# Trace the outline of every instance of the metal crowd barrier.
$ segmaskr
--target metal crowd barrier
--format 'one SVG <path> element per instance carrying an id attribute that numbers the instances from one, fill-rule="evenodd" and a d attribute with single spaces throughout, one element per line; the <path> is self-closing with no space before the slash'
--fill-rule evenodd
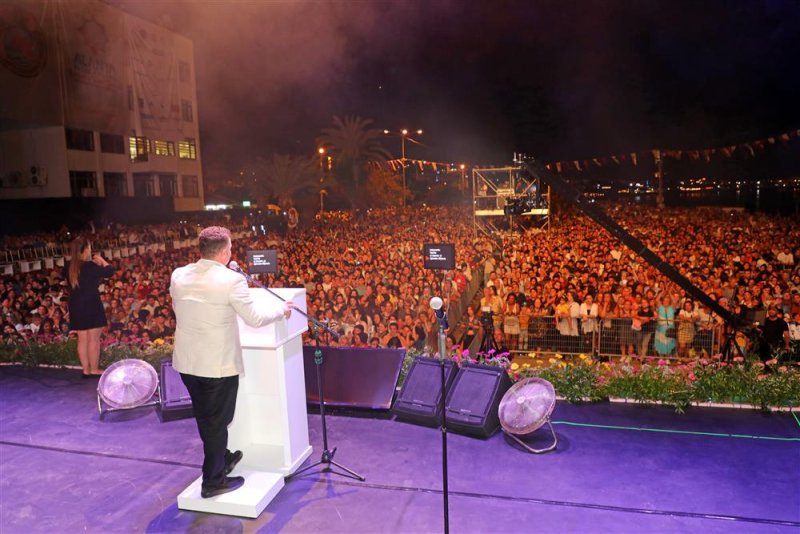
<path id="1" fill-rule="evenodd" d="M 27 247 L 16 249 L 0 251 L 0 275 L 6 275 L 10 276 L 16 273 L 25 273 L 38 271 L 44 268 L 51 269 L 57 266 L 63 266 L 64 260 L 64 251 L 66 247 L 64 245 L 49 243 L 39 247 Z"/>
<path id="2" fill-rule="evenodd" d="M 49 244 L 39 247 L 26 247 L 0 251 L 0 275 L 12 275 L 16 273 L 26 273 L 40 270 L 44 268 L 49 269 L 64 265 L 64 258 L 69 256 L 69 243 Z M 166 233 L 162 235 L 147 235 L 144 241 L 138 239 L 133 242 L 122 240 L 117 237 L 98 239 L 93 242 L 93 249 L 98 250 L 108 259 L 117 259 L 150 252 L 159 252 L 197 246 L 198 241 L 197 237 L 181 238 Z M 237 235 L 243 235 L 244 227 L 235 227 L 231 230 Z"/>
<path id="3" fill-rule="evenodd" d="M 157 235 L 146 234 L 138 232 L 139 238 L 132 243 L 127 239 L 123 241 L 119 237 L 101 238 L 94 239 L 92 244 L 94 249 L 103 251 L 107 258 L 117 258 L 147 251 L 165 251 L 168 247 L 181 248 L 197 245 L 197 237 L 179 238 L 175 230 Z M 0 250 L 0 267 L 11 265 L 12 271 L 21 272 L 29 272 L 33 266 L 12 268 L 16 262 L 31 262 L 68 256 L 69 250 L 69 243 L 48 243 L 41 246 L 30 246 Z M 249 229 L 242 225 L 228 227 L 235 238 L 249 236 Z"/>
<path id="4" fill-rule="evenodd" d="M 637 331 L 633 329 L 631 318 L 620 318 L 592 320 L 590 325 L 585 324 L 579 319 L 558 319 L 554 316 L 531 316 L 526 326 L 520 325 L 520 334 L 504 335 L 504 345 L 513 352 L 533 352 L 545 354 L 589 354 L 612 357 L 628 354 L 674 358 L 716 354 L 719 350 L 719 335 L 715 323 L 707 322 L 672 321 L 673 327 L 666 330 L 659 346 L 670 351 L 659 352 L 656 347 L 656 326 Z M 480 346 L 484 331 L 475 336 L 468 348 L 475 353 Z M 746 340 L 739 338 L 737 342 L 744 345 Z M 747 345 L 742 348 L 747 351 Z"/>

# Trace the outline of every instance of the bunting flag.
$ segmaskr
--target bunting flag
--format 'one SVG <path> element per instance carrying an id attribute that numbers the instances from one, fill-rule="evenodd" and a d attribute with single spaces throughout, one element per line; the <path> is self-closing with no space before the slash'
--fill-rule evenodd
<path id="1" fill-rule="evenodd" d="M 638 166 L 640 159 L 649 156 L 655 159 L 658 152 L 661 159 L 668 158 L 679 160 L 686 157 L 694 161 L 701 161 L 710 162 L 713 156 L 720 155 L 726 158 L 731 158 L 739 151 L 751 157 L 755 157 L 757 152 L 762 152 L 769 146 L 778 144 L 785 145 L 800 136 L 800 129 L 796 129 L 763 138 L 737 144 L 715 147 L 692 149 L 653 149 L 636 152 L 618 154 L 581 160 L 565 160 L 546 163 L 546 168 L 560 173 L 573 169 L 579 172 L 587 171 L 592 167 L 603 167 L 612 163 L 618 165 L 630 161 L 634 166 Z M 401 170 L 404 164 L 417 166 L 423 172 L 427 166 L 435 171 L 456 172 L 459 168 L 458 164 L 412 159 L 408 158 L 402 159 L 398 158 L 384 162 L 392 171 L 397 172 Z M 380 167 L 384 163 L 372 163 Z"/>
<path id="2" fill-rule="evenodd" d="M 573 160 L 552 162 L 548 164 L 548 168 L 554 167 L 559 174 L 566 169 L 574 169 L 581 172 L 589 169 L 591 161 L 596 167 L 603 167 L 610 163 L 619 164 L 629 161 L 634 165 L 638 167 L 639 160 L 644 156 L 656 157 L 656 152 L 660 153 L 660 156 L 680 160 L 685 156 L 695 161 L 703 160 L 707 162 L 711 161 L 712 156 L 719 154 L 726 158 L 731 158 L 739 149 L 751 157 L 756 157 L 756 152 L 762 152 L 770 145 L 775 145 L 779 143 L 784 145 L 794 139 L 800 137 L 800 129 L 798 129 L 747 142 L 717 147 L 694 149 L 653 149 L 636 152 L 599 157 L 583 160 Z"/>
<path id="3" fill-rule="evenodd" d="M 459 165 L 452 163 L 439 162 L 406 158 L 405 159 L 397 158 L 383 162 L 390 167 L 392 171 L 397 171 L 401 170 L 405 161 L 405 165 L 412 165 L 418 167 L 420 171 L 424 171 L 426 167 L 430 167 L 432 170 L 437 171 L 453 172 L 457 170 Z M 381 162 L 373 162 L 378 166 L 384 165 Z"/>

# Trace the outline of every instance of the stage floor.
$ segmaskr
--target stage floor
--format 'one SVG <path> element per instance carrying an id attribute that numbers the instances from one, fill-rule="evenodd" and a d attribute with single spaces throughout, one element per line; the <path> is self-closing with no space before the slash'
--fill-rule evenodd
<path id="1" fill-rule="evenodd" d="M 202 449 L 193 419 L 161 423 L 152 407 L 109 414 L 100 422 L 96 405 L 96 381 L 81 380 L 79 371 L 1 367 L 0 372 L 0 529 L 3 534 L 102 532 L 442 532 L 441 432 L 388 419 L 328 416 L 329 445 L 339 447 L 335 460 L 367 477 L 365 483 L 315 471 L 290 481 L 257 520 L 179 511 L 175 497 L 199 475 Z M 764 414 L 753 411 L 695 408 L 680 416 L 668 408 L 603 403 L 579 406 L 559 402 L 553 414 L 560 445 L 552 454 L 530 455 L 513 446 L 501 433 L 484 440 L 449 434 L 450 525 L 453 532 L 797 532 L 800 525 L 800 424 L 793 414 Z M 319 458 L 322 438 L 319 415 L 308 415 L 314 462 Z M 549 433 L 539 430 L 538 443 L 546 444 Z"/>

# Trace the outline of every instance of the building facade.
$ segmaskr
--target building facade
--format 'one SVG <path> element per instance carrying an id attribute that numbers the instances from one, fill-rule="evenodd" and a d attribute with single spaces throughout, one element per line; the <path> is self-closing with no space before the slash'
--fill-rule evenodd
<path id="1" fill-rule="evenodd" d="M 189 38 L 95 0 L 9 0 L 0 4 L 0 83 L 0 199 L 104 198 L 135 197 L 146 205 L 148 196 L 163 205 L 168 196 L 175 211 L 203 210 L 203 193 L 193 43 Z"/>

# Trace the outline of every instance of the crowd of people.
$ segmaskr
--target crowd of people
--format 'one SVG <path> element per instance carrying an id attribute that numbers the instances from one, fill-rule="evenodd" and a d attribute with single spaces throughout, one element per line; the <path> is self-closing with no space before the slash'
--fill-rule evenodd
<path id="1" fill-rule="evenodd" d="M 486 268 L 486 286 L 480 306 L 492 308 L 494 329 L 504 332 L 504 341 L 509 348 L 554 348 L 565 351 L 668 356 L 689 356 L 691 351 L 718 351 L 727 334 L 722 318 L 585 216 L 567 211 L 556 216 L 547 232 L 527 232 L 505 241 L 503 259 L 489 259 Z M 800 226 L 797 221 L 741 211 L 695 208 L 658 210 L 638 205 L 607 206 L 610 216 L 745 325 L 754 325 L 753 335 L 737 339 L 740 345 L 750 346 L 754 338 L 762 351 L 788 350 L 791 338 L 800 339 L 800 245 Z M 789 322 L 795 330 L 789 334 Z"/>
<path id="2" fill-rule="evenodd" d="M 279 249 L 279 274 L 266 276 L 262 281 L 273 287 L 306 287 L 309 313 L 329 321 L 342 335 L 339 341 L 325 340 L 333 344 L 360 347 L 422 347 L 432 342 L 436 323 L 428 304 L 431 296 L 442 295 L 455 302 L 478 271 L 486 276 L 479 302 L 468 308 L 458 343 L 466 346 L 486 328 L 486 317 L 494 332 L 495 345 L 503 349 L 689 356 L 694 350 L 719 351 L 708 339 L 724 340 L 721 318 L 580 213 L 567 209 L 555 213 L 547 230 L 530 230 L 506 237 L 502 243 L 474 233 L 471 211 L 459 208 L 409 208 L 346 213 L 320 218 L 310 227 L 276 235 L 253 232 L 233 242 L 233 258 L 244 266 L 247 249 Z M 658 210 L 633 204 L 606 205 L 607 213 L 722 306 L 751 323 L 759 322 L 764 345 L 776 350 L 788 348 L 790 339 L 800 339 L 800 226 L 797 221 L 738 211 L 696 208 Z M 99 286 L 108 325 L 102 335 L 107 340 L 137 344 L 171 337 L 176 329 L 169 291 L 171 270 L 197 259 L 197 248 L 167 248 L 109 259 L 116 271 Z M 30 338 L 48 341 L 71 335 L 67 300 L 70 288 L 61 268 L 3 276 L 0 288 L 4 340 L 14 343 Z M 129 243 L 163 242 L 194 237 L 197 226 L 187 225 L 95 229 L 89 240 L 113 239 Z M 423 268 L 422 243 L 455 243 L 457 270 L 450 276 Z M 2 248 L 59 244 L 75 237 L 65 232 L 3 238 Z"/>
<path id="3" fill-rule="evenodd" d="M 490 238 L 475 238 L 467 215 L 460 210 L 444 209 L 378 210 L 322 218 L 313 227 L 284 235 L 256 232 L 233 242 L 233 258 L 245 266 L 246 250 L 279 248 L 279 276 L 264 276 L 263 282 L 272 287 L 301 286 L 307 288 L 309 313 L 329 321 L 343 336 L 338 340 L 325 340 L 331 344 L 365 347 L 423 347 L 434 322 L 429 305 L 430 298 L 441 291 L 443 273 L 424 270 L 422 266 L 422 242 L 451 242 L 456 244 L 459 271 L 451 280 L 446 295 L 452 300 L 460 298 L 474 267 L 483 264 L 484 254 L 492 254 Z M 169 296 L 169 277 L 174 268 L 196 260 L 197 250 L 192 247 L 168 250 L 150 250 L 110 261 L 118 268 L 99 288 L 108 323 L 104 338 L 129 343 L 143 343 L 171 337 L 175 330 L 175 320 Z M 45 341 L 62 338 L 70 333 L 70 318 L 67 303 L 69 291 L 62 268 L 4 276 L 0 290 L 4 321 L 4 340 L 12 342 L 33 338 Z M 98 231 L 94 239 L 122 238 L 127 244 L 130 236 L 155 236 L 137 242 L 148 243 L 184 237 L 174 229 L 160 227 L 144 229 L 130 228 Z M 35 242 L 59 245 L 59 236 L 36 235 Z M 24 243 L 18 237 L 14 243 L 21 247 Z M 197 229 L 192 229 L 187 237 L 194 235 Z"/>

